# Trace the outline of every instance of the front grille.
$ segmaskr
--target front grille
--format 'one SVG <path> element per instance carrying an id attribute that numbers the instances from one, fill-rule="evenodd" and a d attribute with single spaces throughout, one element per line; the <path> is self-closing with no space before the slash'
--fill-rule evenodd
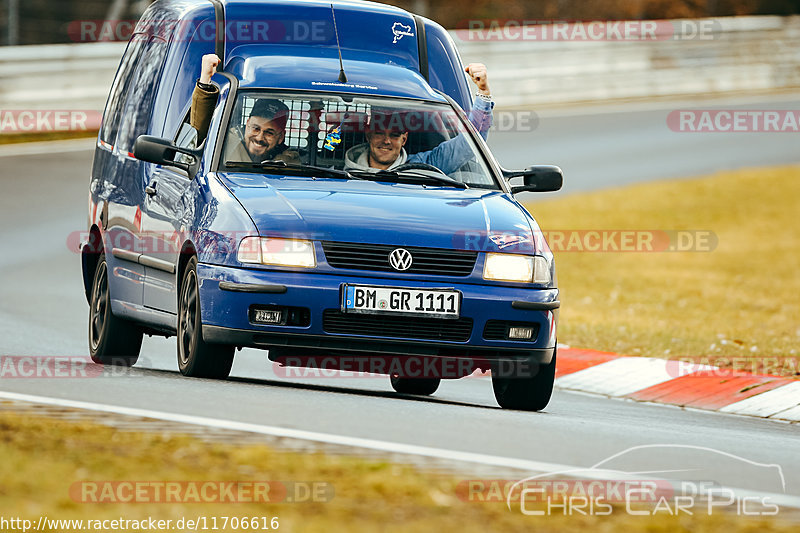
<path id="1" fill-rule="evenodd" d="M 532 342 L 537 339 L 539 326 L 537 323 L 514 322 L 495 320 L 488 320 L 485 326 L 483 334 L 483 338 L 487 340 L 510 340 L 516 342 Z M 516 339 L 509 339 L 508 334 L 509 328 L 514 326 L 523 327 L 529 327 L 533 328 L 533 334 L 530 340 Z"/>
<path id="2" fill-rule="evenodd" d="M 396 272 L 389 262 L 389 253 L 398 248 L 405 248 L 413 257 L 412 266 L 403 273 L 451 276 L 467 276 L 471 274 L 474 268 L 478 253 L 465 251 L 429 248 L 353 243 L 323 242 L 322 246 L 327 260 L 331 267 L 361 270 Z"/>
<path id="3" fill-rule="evenodd" d="M 344 313 L 335 309 L 328 309 L 323 312 L 323 329 L 326 333 L 371 336 L 393 338 L 402 338 L 462 342 L 469 340 L 472 331 L 473 323 L 472 318 L 446 319 L 348 313 Z"/>

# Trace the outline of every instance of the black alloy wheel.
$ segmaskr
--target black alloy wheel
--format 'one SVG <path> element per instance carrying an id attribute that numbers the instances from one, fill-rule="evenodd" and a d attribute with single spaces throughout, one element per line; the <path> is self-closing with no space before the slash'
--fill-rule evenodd
<path id="1" fill-rule="evenodd" d="M 184 376 L 218 379 L 226 379 L 230 373 L 234 357 L 234 346 L 218 344 L 210 344 L 205 342 L 202 337 L 201 311 L 197 275 L 197 257 L 189 259 L 184 275 L 179 296 L 177 339 L 177 353 L 179 370 Z"/>
<path id="2" fill-rule="evenodd" d="M 130 366 L 134 365 L 138 359 L 141 348 L 143 333 L 141 329 L 131 322 L 114 316 L 111 309 L 111 298 L 109 288 L 108 269 L 104 253 L 100 252 L 91 290 L 89 317 L 89 337 L 90 357 L 96 363 L 107 365 Z"/>

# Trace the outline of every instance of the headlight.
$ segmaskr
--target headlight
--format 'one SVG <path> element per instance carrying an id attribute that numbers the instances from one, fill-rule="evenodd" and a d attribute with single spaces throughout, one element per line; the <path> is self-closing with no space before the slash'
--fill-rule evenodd
<path id="1" fill-rule="evenodd" d="M 531 282 L 539 284 L 550 284 L 550 266 L 546 258 L 539 256 L 531 256 L 511 254 L 490 253 L 486 255 L 483 277 L 488 280 L 522 282 Z"/>
<path id="2" fill-rule="evenodd" d="M 288 239 L 257 237 L 246 237 L 240 243 L 237 254 L 238 260 L 243 263 L 261 264 L 279 266 L 312 268 L 316 266 L 314 247 L 312 241 Z"/>

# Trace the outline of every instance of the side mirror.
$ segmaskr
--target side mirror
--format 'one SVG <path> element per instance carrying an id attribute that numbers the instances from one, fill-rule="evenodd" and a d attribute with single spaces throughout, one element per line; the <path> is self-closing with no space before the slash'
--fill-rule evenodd
<path id="1" fill-rule="evenodd" d="M 563 175 L 562 171 L 559 167 L 550 165 L 542 165 L 540 166 L 533 166 L 524 170 L 516 171 L 503 170 L 504 177 L 508 180 L 517 177 L 523 177 L 523 186 L 516 186 L 511 188 L 511 195 L 523 192 L 552 192 L 560 190 L 563 185 Z"/>
<path id="2" fill-rule="evenodd" d="M 193 149 L 197 148 L 199 133 L 195 128 L 188 123 L 183 123 L 177 137 L 175 142 L 176 146 Z"/>
<path id="3" fill-rule="evenodd" d="M 191 179 L 197 174 L 202 156 L 202 148 L 186 148 L 178 146 L 170 140 L 147 135 L 143 135 L 138 137 L 134 145 L 133 153 L 136 158 L 143 161 L 169 166 L 176 167 L 187 172 Z M 179 153 L 188 157 L 177 156 Z"/>

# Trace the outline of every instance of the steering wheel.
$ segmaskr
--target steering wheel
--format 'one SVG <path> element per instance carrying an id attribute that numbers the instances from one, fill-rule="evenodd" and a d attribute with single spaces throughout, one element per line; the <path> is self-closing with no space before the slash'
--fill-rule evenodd
<path id="1" fill-rule="evenodd" d="M 426 170 L 435 172 L 442 175 L 447 176 L 443 171 L 438 168 L 434 166 L 429 164 L 416 162 L 406 163 L 394 168 L 390 169 L 391 171 L 400 172 L 407 170 Z"/>

